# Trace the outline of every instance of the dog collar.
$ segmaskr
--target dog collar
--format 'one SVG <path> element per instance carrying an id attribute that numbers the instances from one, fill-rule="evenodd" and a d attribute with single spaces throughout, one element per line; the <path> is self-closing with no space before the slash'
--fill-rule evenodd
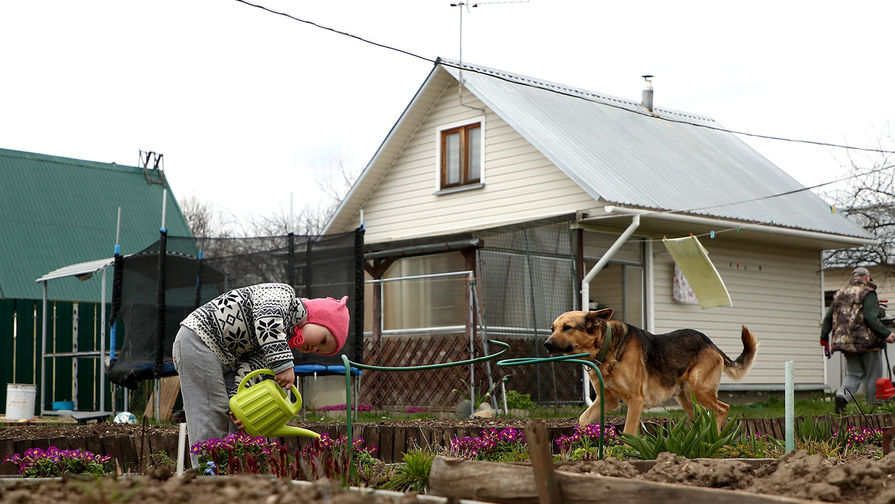
<path id="1" fill-rule="evenodd" d="M 594 357 L 594 362 L 598 364 L 598 365 L 602 363 L 605 358 L 607 354 L 612 341 L 612 332 L 611 327 L 607 320 L 606 327 L 604 333 L 604 339 L 599 352 L 595 358 Z"/>

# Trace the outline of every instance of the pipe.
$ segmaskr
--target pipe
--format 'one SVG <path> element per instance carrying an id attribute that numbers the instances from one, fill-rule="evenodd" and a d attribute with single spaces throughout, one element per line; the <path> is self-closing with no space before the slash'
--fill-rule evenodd
<path id="1" fill-rule="evenodd" d="M 786 454 L 794 450 L 794 412 L 793 361 L 785 361 L 785 448 Z"/>
<path id="2" fill-rule="evenodd" d="M 101 318 L 100 341 L 99 368 L 99 378 L 100 382 L 99 386 L 100 396 L 99 407 L 100 411 L 105 412 L 105 336 L 105 331 L 106 317 L 105 313 L 106 303 L 106 269 L 104 266 L 101 276 L 101 299 L 100 308 Z"/>
<path id="3" fill-rule="evenodd" d="M 41 341 L 41 353 L 42 357 L 40 363 L 41 370 L 40 387 L 40 400 L 41 402 L 39 410 L 42 416 L 45 412 L 44 406 L 45 404 L 46 352 L 47 325 L 48 289 L 48 282 L 45 280 L 42 287 L 42 313 L 41 330 L 42 334 Z"/>
<path id="4" fill-rule="evenodd" d="M 640 214 L 634 214 L 631 223 L 628 227 L 616 240 L 587 273 L 581 283 L 581 302 L 582 310 L 587 311 L 589 308 L 589 284 L 614 255 L 624 244 L 633 233 L 640 226 Z M 586 405 L 589 406 L 594 402 L 590 399 L 590 381 L 588 376 L 586 367 L 582 366 L 582 391 Z"/>
<path id="5" fill-rule="evenodd" d="M 186 437 L 186 429 L 187 425 L 184 421 L 179 424 L 178 446 L 176 470 L 177 477 L 182 477 L 184 472 L 184 465 Z"/>

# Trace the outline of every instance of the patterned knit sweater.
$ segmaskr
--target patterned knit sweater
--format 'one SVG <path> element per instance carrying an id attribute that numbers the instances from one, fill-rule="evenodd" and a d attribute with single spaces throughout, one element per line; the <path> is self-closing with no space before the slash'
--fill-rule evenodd
<path id="1" fill-rule="evenodd" d="M 307 311 L 302 301 L 296 298 L 294 289 L 290 285 L 271 283 L 238 288 L 224 293 L 198 308 L 182 321 L 181 325 L 195 332 L 224 365 L 235 373 L 235 383 L 228 387 L 228 394 L 234 395 L 240 380 L 251 371 L 262 368 L 270 368 L 276 373 L 293 366 L 293 355 L 288 343 L 295 326 L 302 327 L 307 321 Z"/>

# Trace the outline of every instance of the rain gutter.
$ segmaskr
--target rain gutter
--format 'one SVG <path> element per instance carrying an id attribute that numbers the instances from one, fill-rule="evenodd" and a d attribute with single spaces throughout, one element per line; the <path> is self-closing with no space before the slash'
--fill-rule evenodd
<path id="1" fill-rule="evenodd" d="M 720 219 L 646 210 L 627 208 L 612 205 L 608 205 L 602 208 L 608 214 L 614 213 L 618 214 L 652 216 L 660 219 L 697 224 L 740 229 L 800 238 L 840 243 L 852 246 L 878 244 L 877 240 L 812 231 L 791 229 L 768 225 L 745 223 Z"/>

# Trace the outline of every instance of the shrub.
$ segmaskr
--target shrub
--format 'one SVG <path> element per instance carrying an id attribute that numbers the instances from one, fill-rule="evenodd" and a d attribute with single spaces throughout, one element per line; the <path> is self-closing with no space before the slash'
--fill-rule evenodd
<path id="1" fill-rule="evenodd" d="M 53 445 L 45 450 L 41 448 L 32 448 L 25 451 L 23 456 L 17 453 L 5 457 L 4 463 L 12 463 L 18 465 L 18 473 L 25 477 L 56 477 L 64 473 L 79 474 L 92 474 L 100 477 L 112 471 L 113 463 L 112 456 L 95 454 L 86 450 L 60 450 Z"/>
<path id="2" fill-rule="evenodd" d="M 531 410 L 535 408 L 536 404 L 531 399 L 529 394 L 524 394 L 514 390 L 506 390 L 506 404 L 508 409 L 514 409 Z"/>

